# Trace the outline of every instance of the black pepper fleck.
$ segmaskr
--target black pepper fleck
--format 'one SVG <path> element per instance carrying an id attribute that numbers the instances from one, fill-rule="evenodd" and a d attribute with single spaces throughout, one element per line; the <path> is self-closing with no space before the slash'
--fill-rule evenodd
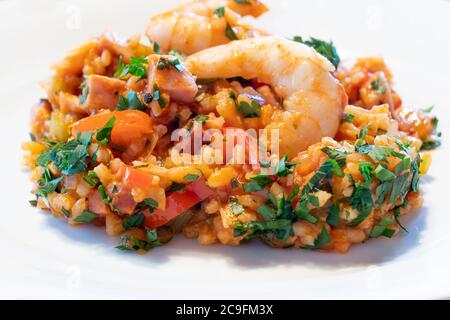
<path id="1" fill-rule="evenodd" d="M 148 93 L 147 92 L 144 96 L 144 103 L 146 103 L 147 104 L 152 102 L 153 98 L 152 94 Z"/>

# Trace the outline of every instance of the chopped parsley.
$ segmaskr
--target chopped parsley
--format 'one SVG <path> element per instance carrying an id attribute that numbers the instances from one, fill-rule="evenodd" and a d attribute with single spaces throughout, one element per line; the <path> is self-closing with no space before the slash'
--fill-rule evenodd
<path id="1" fill-rule="evenodd" d="M 410 190 L 413 192 L 418 192 L 419 190 L 419 186 L 420 172 L 419 167 L 420 169 L 420 165 L 421 159 L 419 154 L 414 160 L 412 163 L 411 169 L 412 173 L 411 184 Z"/>
<path id="2" fill-rule="evenodd" d="M 337 68 L 340 62 L 340 58 L 334 45 L 332 41 L 328 42 L 316 38 L 310 37 L 310 39 L 309 40 L 305 40 L 300 36 L 296 36 L 292 39 L 295 41 L 306 45 L 315 49 L 318 53 L 322 55 L 326 58 Z"/>
<path id="3" fill-rule="evenodd" d="M 44 171 L 43 177 L 39 180 L 39 187 L 36 193 L 40 196 L 46 197 L 49 194 L 56 191 L 57 188 L 63 177 L 53 178 L 48 168 L 47 167 Z"/>
<path id="4" fill-rule="evenodd" d="M 376 194 L 377 203 L 380 208 L 383 204 L 387 195 L 391 192 L 392 188 L 392 182 L 388 182 L 390 181 L 382 183 L 376 188 L 375 196 Z"/>
<path id="5" fill-rule="evenodd" d="M 60 143 L 60 142 L 53 144 L 51 148 L 40 155 L 36 161 L 36 165 L 45 167 L 52 161 L 60 172 L 64 175 L 69 175 L 86 172 L 87 166 L 87 160 L 89 156 L 87 149 L 90 143 L 93 133 L 91 132 L 80 132 L 76 138 L 65 143 Z"/>
<path id="6" fill-rule="evenodd" d="M 280 178 L 284 177 L 293 172 L 294 167 L 298 163 L 294 162 L 287 162 L 287 154 L 281 158 L 278 162 L 274 170 L 273 174 L 261 173 L 257 174 L 257 175 L 250 178 L 251 181 L 243 185 L 244 192 L 254 192 L 263 190 L 265 186 L 274 182 L 276 178 L 273 176 Z M 270 161 L 268 162 L 263 161 L 265 167 L 270 166 Z"/>
<path id="7" fill-rule="evenodd" d="M 317 217 L 309 212 L 309 210 L 307 206 L 308 202 L 306 202 L 308 201 L 303 199 L 300 203 L 298 207 L 295 212 L 295 216 L 300 219 L 305 220 L 311 223 L 315 224 L 319 221 L 318 217 Z"/>
<path id="8" fill-rule="evenodd" d="M 103 202 L 108 205 L 112 204 L 111 203 L 111 199 L 108 198 L 110 197 L 108 197 L 104 188 L 103 185 L 99 185 L 98 190 L 99 193 Z"/>
<path id="9" fill-rule="evenodd" d="M 404 227 L 400 221 L 400 207 L 396 207 L 396 209 L 395 207 L 393 211 L 394 215 L 394 218 L 396 222 L 400 227 L 401 228 L 406 232 L 408 233 L 409 232 L 406 227 Z"/>
<path id="10" fill-rule="evenodd" d="M 95 172 L 92 170 L 90 170 L 87 174 L 83 174 L 83 180 L 91 187 L 96 187 L 99 182 L 99 179 Z"/>
<path id="11" fill-rule="evenodd" d="M 187 55 L 177 50 L 173 49 L 169 51 L 168 55 L 174 56 L 175 57 L 180 61 L 184 61 L 186 59 Z"/>
<path id="12" fill-rule="evenodd" d="M 107 144 L 110 142 L 110 138 L 113 126 L 116 119 L 115 116 L 112 116 L 106 123 L 103 128 L 98 130 L 96 134 L 96 138 L 99 143 L 102 144 L 106 145 Z"/>
<path id="13" fill-rule="evenodd" d="M 237 216 L 244 212 L 245 210 L 243 206 L 237 201 L 236 197 L 230 197 L 230 205 L 231 211 L 233 214 L 233 215 Z"/>
<path id="14" fill-rule="evenodd" d="M 286 176 L 291 173 L 292 173 L 294 168 L 298 163 L 294 162 L 287 162 L 288 156 L 288 154 L 285 154 L 279 161 L 276 166 L 274 174 L 278 177 L 280 178 Z"/>
<path id="15" fill-rule="evenodd" d="M 409 178 L 409 173 L 406 173 L 396 177 L 392 182 L 392 190 L 390 196 L 388 200 L 389 203 L 394 203 L 399 199 L 404 199 L 404 198 L 409 190 L 412 182 Z"/>
<path id="16" fill-rule="evenodd" d="M 131 215 L 126 218 L 122 221 L 123 228 L 126 230 L 129 230 L 133 228 L 138 228 L 143 225 L 145 218 L 144 214 L 142 213 L 137 213 L 132 215 Z"/>
<path id="17" fill-rule="evenodd" d="M 365 144 L 364 145 L 356 146 L 356 151 L 357 151 L 362 154 L 367 154 L 374 162 L 378 163 L 387 161 L 387 157 L 392 154 L 394 150 L 392 148 L 384 146 L 377 146 Z"/>
<path id="18" fill-rule="evenodd" d="M 386 237 L 391 238 L 395 232 L 395 230 L 389 229 L 387 227 L 393 223 L 393 219 L 390 217 L 384 217 L 378 224 L 373 227 L 369 236 L 371 238 L 376 238 L 381 236 L 385 236 Z"/>
<path id="19" fill-rule="evenodd" d="M 278 239 L 282 240 L 286 240 L 292 232 L 292 222 L 287 219 L 277 219 L 279 220 L 265 221 L 264 222 L 258 221 L 254 221 L 247 223 L 235 222 L 234 227 L 234 231 L 233 233 L 234 237 L 238 237 L 244 235 L 246 232 L 251 231 L 255 234 L 272 234 Z"/>
<path id="20" fill-rule="evenodd" d="M 173 182 L 166 190 L 166 194 L 169 194 L 173 192 L 180 191 L 184 189 L 186 185 L 185 184 Z"/>
<path id="21" fill-rule="evenodd" d="M 373 80 L 372 80 L 370 84 L 370 88 L 378 94 L 381 95 L 385 94 L 387 90 L 387 88 L 382 78 L 377 78 Z"/>
<path id="22" fill-rule="evenodd" d="M 227 23 L 226 28 L 225 34 L 228 39 L 232 41 L 234 40 L 238 40 L 238 37 L 232 27 L 228 24 Z"/>
<path id="23" fill-rule="evenodd" d="M 162 245 L 161 244 L 160 240 L 158 236 L 157 231 L 156 229 L 151 229 L 147 231 L 146 236 L 147 234 L 147 239 L 150 246 L 150 247 L 154 247 Z"/>
<path id="24" fill-rule="evenodd" d="M 161 53 L 160 52 L 160 48 L 159 44 L 155 41 L 153 44 L 153 52 L 157 54 Z"/>
<path id="25" fill-rule="evenodd" d="M 203 125 L 209 118 L 209 116 L 207 115 L 202 114 L 195 117 L 195 121 L 200 124 Z"/>
<path id="26" fill-rule="evenodd" d="M 340 210 L 339 209 L 339 205 L 336 203 L 330 207 L 326 221 L 328 224 L 334 227 L 338 227 L 339 225 L 339 214 Z"/>
<path id="27" fill-rule="evenodd" d="M 271 165 L 271 161 L 268 159 L 264 159 L 266 158 L 262 159 L 261 158 L 260 163 L 261 167 L 265 168 L 269 168 Z"/>
<path id="28" fill-rule="evenodd" d="M 92 223 L 93 221 L 97 216 L 98 215 L 94 213 L 87 210 L 84 210 L 80 215 L 74 218 L 75 223 L 76 222 L 83 223 Z"/>
<path id="29" fill-rule="evenodd" d="M 242 116 L 242 117 L 247 118 L 255 118 L 260 117 L 261 113 L 261 107 L 259 103 L 255 100 L 251 100 L 251 101 L 250 105 L 248 102 L 244 101 L 240 101 L 240 102 L 236 104 L 236 108 Z"/>
<path id="30" fill-rule="evenodd" d="M 200 175 L 194 174 L 186 174 L 188 175 L 184 176 L 184 180 L 189 181 L 195 181 L 199 179 Z"/>
<path id="31" fill-rule="evenodd" d="M 346 151 L 338 149 L 339 148 L 332 148 L 328 146 L 321 149 L 321 151 L 328 155 L 331 159 L 340 160 L 344 159 L 346 157 L 347 153 Z"/>
<path id="32" fill-rule="evenodd" d="M 313 245 L 306 245 L 302 246 L 302 248 L 310 250 L 315 250 L 320 248 L 330 243 L 331 241 L 331 237 L 328 231 L 325 227 L 322 227 L 321 233 L 319 235 L 315 240 Z"/>
<path id="33" fill-rule="evenodd" d="M 89 89 L 88 87 L 84 87 L 82 91 L 82 93 L 79 98 L 79 101 L 80 105 L 83 105 L 87 99 L 87 98 L 89 94 Z"/>
<path id="34" fill-rule="evenodd" d="M 125 235 L 121 237 L 121 244 L 115 247 L 116 248 L 123 251 L 128 251 L 133 250 L 137 251 L 141 250 L 143 251 L 147 251 L 154 247 L 160 246 L 161 244 L 160 240 L 157 233 L 156 229 L 152 229 L 147 231 L 145 240 L 138 239 L 138 238 L 132 235 L 131 236 Z"/>
<path id="35" fill-rule="evenodd" d="M 343 177 L 344 176 L 344 172 L 342 171 L 341 167 L 338 162 L 337 160 L 333 159 L 327 159 L 326 161 L 330 164 L 331 168 L 331 172 L 337 176 L 339 177 Z"/>
<path id="36" fill-rule="evenodd" d="M 350 123 L 354 120 L 355 116 L 351 114 L 344 113 L 344 118 L 343 116 L 342 122 L 345 123 L 347 122 Z"/>
<path id="37" fill-rule="evenodd" d="M 276 217 L 276 211 L 268 205 L 266 204 L 262 204 L 257 210 L 258 213 L 263 217 L 265 221 L 274 220 Z"/>
<path id="38" fill-rule="evenodd" d="M 437 140 L 426 140 L 428 141 L 424 141 L 421 147 L 421 150 L 432 150 L 437 148 L 441 145 L 441 141 Z"/>
<path id="39" fill-rule="evenodd" d="M 370 182 L 372 180 L 373 176 L 374 167 L 371 163 L 367 162 L 363 162 L 359 164 L 359 170 L 361 174 L 366 182 Z"/>
<path id="40" fill-rule="evenodd" d="M 157 101 L 161 109 L 165 107 L 167 102 L 166 102 L 162 96 L 160 91 L 158 87 L 155 84 L 153 94 L 153 99 Z"/>
<path id="41" fill-rule="evenodd" d="M 435 106 L 433 105 L 429 106 L 425 108 L 421 108 L 423 109 L 419 110 L 425 113 L 429 113 L 433 110 Z"/>
<path id="42" fill-rule="evenodd" d="M 219 8 L 215 9 L 214 14 L 218 17 L 223 17 L 225 13 L 225 7 L 221 6 L 223 7 L 217 7 Z"/>
<path id="43" fill-rule="evenodd" d="M 142 211 L 148 210 L 151 214 L 152 213 L 158 208 L 158 202 L 155 200 L 151 198 L 147 198 L 142 201 L 143 202 L 138 203 L 136 207 L 135 206 L 134 214 L 138 214 L 143 212 Z"/>
<path id="44" fill-rule="evenodd" d="M 384 182 L 392 180 L 396 178 L 396 175 L 383 166 L 382 165 L 378 165 L 374 172 L 375 177 L 379 179 L 382 182 Z"/>
<path id="45" fill-rule="evenodd" d="M 119 96 L 119 102 L 117 108 L 118 111 L 129 110 L 135 110 L 146 111 L 147 107 L 139 98 L 137 94 L 134 91 L 130 90 L 127 95 L 127 97 L 123 96 Z"/>
<path id="46" fill-rule="evenodd" d="M 321 186 L 324 182 L 332 177 L 333 171 L 336 171 L 336 166 L 340 167 L 335 159 L 326 159 L 319 168 L 317 172 L 312 176 L 307 184 L 303 188 L 301 195 L 302 197 L 314 191 L 319 190 Z"/>
<path id="47" fill-rule="evenodd" d="M 243 188 L 244 192 L 255 192 L 260 191 L 264 189 L 264 187 L 260 185 L 257 181 L 251 181 L 247 183 L 245 183 L 243 184 Z"/>
<path id="48" fill-rule="evenodd" d="M 402 159 L 395 168 L 394 173 L 397 175 L 401 173 L 406 170 L 410 170 L 411 168 L 411 159 L 406 157 Z"/>
<path id="49" fill-rule="evenodd" d="M 62 206 L 61 210 L 63 214 L 66 218 L 69 218 L 70 216 L 70 212 L 66 209 L 63 207 Z"/>
<path id="50" fill-rule="evenodd" d="M 157 68 L 160 70 L 164 70 L 168 69 L 172 66 L 177 70 L 180 72 L 184 71 L 187 69 L 179 62 L 181 61 L 177 58 L 172 58 L 160 57 L 159 62 L 158 60 Z"/>
<path id="51" fill-rule="evenodd" d="M 374 204 L 372 198 L 372 193 L 367 183 L 359 184 L 355 185 L 352 195 L 349 198 L 349 202 L 352 208 L 359 210 L 359 214 L 352 222 L 351 220 L 350 226 L 356 226 L 366 219 L 371 212 L 374 207 Z"/>
<path id="52" fill-rule="evenodd" d="M 148 62 L 146 57 L 130 57 L 130 64 L 126 65 L 124 64 L 122 55 L 119 60 L 119 64 L 117 69 L 114 75 L 115 78 L 124 79 L 128 75 L 132 75 L 138 77 L 139 79 L 138 81 L 145 79 L 147 75 L 146 65 Z"/>
<path id="53" fill-rule="evenodd" d="M 262 174 L 258 174 L 258 175 L 251 177 L 250 180 L 257 182 L 259 185 L 263 187 L 274 182 L 274 179 L 271 178 L 271 176 Z"/>

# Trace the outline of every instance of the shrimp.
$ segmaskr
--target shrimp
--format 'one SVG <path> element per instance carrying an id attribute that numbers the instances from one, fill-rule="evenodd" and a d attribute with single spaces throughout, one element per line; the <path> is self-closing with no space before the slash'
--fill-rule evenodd
<path id="1" fill-rule="evenodd" d="M 180 6 L 174 9 L 152 17 L 149 22 L 146 33 L 151 42 L 156 42 L 165 53 L 174 49 L 182 52 L 186 54 L 191 54 L 210 47 L 227 43 L 236 38 L 248 38 L 266 34 L 265 32 L 257 29 L 246 24 L 241 21 L 241 16 L 250 16 L 257 17 L 268 10 L 266 6 L 257 0 L 249 0 L 243 4 L 233 0 L 196 0 Z"/>
<path id="2" fill-rule="evenodd" d="M 334 68 L 332 64 L 313 49 L 302 44 L 274 36 L 266 36 L 250 39 L 235 41 L 228 44 L 207 49 L 190 56 L 185 60 L 185 65 L 191 73 L 201 79 L 242 77 L 246 79 L 255 79 L 259 82 L 271 85 L 275 92 L 282 101 L 283 110 L 274 113 L 272 120 L 266 127 L 269 134 L 272 129 L 279 129 L 279 149 L 282 154 L 288 153 L 290 158 L 306 148 L 313 143 L 318 142 L 323 137 L 334 137 L 337 132 L 343 112 L 343 108 L 347 103 L 347 96 L 344 89 L 337 79 L 332 75 Z"/>

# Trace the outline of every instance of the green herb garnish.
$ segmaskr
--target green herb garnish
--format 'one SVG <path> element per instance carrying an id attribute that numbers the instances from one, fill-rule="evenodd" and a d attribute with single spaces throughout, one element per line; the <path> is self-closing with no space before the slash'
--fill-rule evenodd
<path id="1" fill-rule="evenodd" d="M 377 78 L 373 80 L 372 80 L 370 84 L 371 89 L 377 93 L 377 94 L 382 95 L 386 93 L 387 89 L 387 88 L 384 82 L 381 78 Z"/>
<path id="2" fill-rule="evenodd" d="M 299 36 L 295 36 L 293 39 L 294 41 L 305 44 L 306 45 L 315 49 L 318 53 L 322 55 L 326 58 L 337 68 L 340 62 L 340 58 L 334 45 L 332 41 L 328 42 L 316 38 L 310 37 L 310 39 L 308 40 L 303 40 L 303 38 Z"/>
<path id="3" fill-rule="evenodd" d="M 331 242 L 331 238 L 326 228 L 324 227 L 323 226 L 321 232 L 317 238 L 314 242 L 314 245 L 306 245 L 302 246 L 302 248 L 310 250 L 315 250 L 328 244 Z"/>
<path id="4" fill-rule="evenodd" d="M 238 38 L 232 27 L 228 24 L 227 23 L 226 28 L 225 34 L 228 39 L 232 41 L 234 40 L 238 40 Z"/>
<path id="5" fill-rule="evenodd" d="M 378 224 L 373 227 L 369 236 L 369 237 L 374 238 L 381 237 L 379 236 L 384 236 L 389 238 L 393 237 L 392 236 L 395 232 L 395 230 L 387 229 L 389 225 L 393 224 L 393 219 L 390 217 L 384 217 Z"/>
<path id="6" fill-rule="evenodd" d="M 326 221 L 329 225 L 336 227 L 340 226 L 339 225 L 339 215 L 340 211 L 339 209 L 339 205 L 335 203 L 330 207 L 328 215 Z"/>
<path id="7" fill-rule="evenodd" d="M 138 213 L 131 215 L 123 220 L 122 223 L 123 226 L 125 230 L 129 230 L 133 228 L 139 228 L 144 223 L 145 217 L 143 213 Z"/>
<path id="8" fill-rule="evenodd" d="M 105 204 L 110 205 L 111 203 L 111 199 L 108 198 L 110 197 L 108 197 L 104 188 L 103 185 L 99 185 L 98 187 L 98 191 L 100 195 L 102 200 Z"/>
<path id="9" fill-rule="evenodd" d="M 147 70 L 145 65 L 148 64 L 147 57 L 130 57 L 130 64 L 124 65 L 122 55 L 119 60 L 119 65 L 114 75 L 115 78 L 124 79 L 128 75 L 132 75 L 140 78 L 138 81 L 145 79 L 147 75 Z"/>
<path id="10" fill-rule="evenodd" d="M 158 87 L 156 85 L 154 86 L 153 99 L 157 101 L 160 107 L 160 108 L 164 108 L 166 106 L 166 102 L 162 96 L 160 91 Z"/>
<path id="11" fill-rule="evenodd" d="M 382 183 L 383 182 L 389 181 L 396 178 L 396 175 L 383 166 L 382 165 L 378 165 L 374 172 L 375 177 L 379 179 Z"/>
<path id="12" fill-rule="evenodd" d="M 374 206 L 372 198 L 372 193 L 368 185 L 366 183 L 364 184 L 355 185 L 354 190 L 352 194 L 349 198 L 349 202 L 351 206 L 359 211 L 359 215 L 350 223 L 350 226 L 356 226 L 366 219 L 372 210 Z"/>
<path id="13" fill-rule="evenodd" d="M 361 174 L 366 182 L 370 182 L 372 180 L 373 176 L 374 167 L 371 163 L 367 162 L 364 162 L 359 164 L 359 170 Z"/>
<path id="14" fill-rule="evenodd" d="M 217 7 L 219 8 L 215 9 L 214 14 L 218 17 L 223 17 L 225 13 L 225 7 L 221 6 L 223 7 Z"/>
<path id="15" fill-rule="evenodd" d="M 236 108 L 239 112 L 244 118 L 255 118 L 260 117 L 261 113 L 261 107 L 259 103 L 255 100 L 251 100 L 250 104 L 245 101 L 240 101 L 237 105 L 236 103 Z"/>
<path id="16" fill-rule="evenodd" d="M 95 172 L 92 170 L 90 170 L 87 174 L 83 174 L 83 179 L 89 186 L 94 188 L 99 183 L 99 179 Z"/>
<path id="17" fill-rule="evenodd" d="M 237 216 L 244 212 L 245 210 L 243 206 L 237 201 L 236 197 L 230 197 L 230 204 L 231 210 L 233 214 L 233 215 Z"/>
<path id="18" fill-rule="evenodd" d="M 135 110 L 146 111 L 147 107 L 139 98 L 137 94 L 134 91 L 130 90 L 127 95 L 127 97 L 123 96 L 119 96 L 119 102 L 117 108 L 118 111 L 129 110 Z"/>
<path id="19" fill-rule="evenodd" d="M 157 54 L 161 53 L 160 52 L 160 48 L 159 44 L 155 41 L 153 44 L 153 52 Z"/>
<path id="20" fill-rule="evenodd" d="M 97 131 L 96 136 L 97 141 L 101 144 L 107 145 L 110 141 L 110 137 L 113 126 L 116 119 L 115 116 L 112 116 L 106 123 L 103 128 Z"/>
<path id="21" fill-rule="evenodd" d="M 194 174 L 187 174 L 184 178 L 184 180 L 189 181 L 195 181 L 199 179 L 200 175 Z"/>
<path id="22" fill-rule="evenodd" d="M 351 114 L 344 113 L 344 118 L 343 116 L 342 122 L 345 123 L 347 122 L 350 123 L 354 120 L 355 116 Z"/>
<path id="23" fill-rule="evenodd" d="M 84 223 L 92 223 L 93 221 L 97 216 L 98 215 L 94 213 L 87 210 L 84 210 L 80 215 L 75 218 L 74 219 L 75 222 Z"/>
<path id="24" fill-rule="evenodd" d="M 79 101 L 80 105 L 83 105 L 87 99 L 87 98 L 89 94 L 89 89 L 88 87 L 84 87 L 82 91 L 82 93 L 79 98 Z"/>
<path id="25" fill-rule="evenodd" d="M 78 134 L 77 138 L 64 143 L 54 143 L 50 149 L 42 153 L 38 158 L 36 164 L 44 167 L 48 165 L 51 160 L 63 175 L 69 175 L 86 172 L 87 166 L 87 160 L 89 156 L 87 149 L 90 143 L 93 133 L 91 132 L 83 132 Z"/>

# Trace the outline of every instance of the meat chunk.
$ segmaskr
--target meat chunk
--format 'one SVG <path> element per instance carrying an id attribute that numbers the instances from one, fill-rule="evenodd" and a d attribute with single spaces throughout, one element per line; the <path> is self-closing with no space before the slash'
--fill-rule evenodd
<path id="1" fill-rule="evenodd" d="M 80 99 L 80 105 L 81 109 L 91 112 L 97 110 L 104 109 L 108 109 L 112 110 L 116 108 L 118 104 L 120 95 L 122 95 L 126 90 L 126 82 L 113 78 L 97 75 L 91 75 L 88 79 L 82 95 Z"/>
<path id="2" fill-rule="evenodd" d="M 181 66 L 176 67 L 170 62 L 175 61 L 176 57 L 170 56 L 149 55 L 148 81 L 149 91 L 153 92 L 155 85 L 163 92 L 167 93 L 174 102 L 188 103 L 193 101 L 198 91 L 197 85 L 195 81 L 195 77 Z"/>

